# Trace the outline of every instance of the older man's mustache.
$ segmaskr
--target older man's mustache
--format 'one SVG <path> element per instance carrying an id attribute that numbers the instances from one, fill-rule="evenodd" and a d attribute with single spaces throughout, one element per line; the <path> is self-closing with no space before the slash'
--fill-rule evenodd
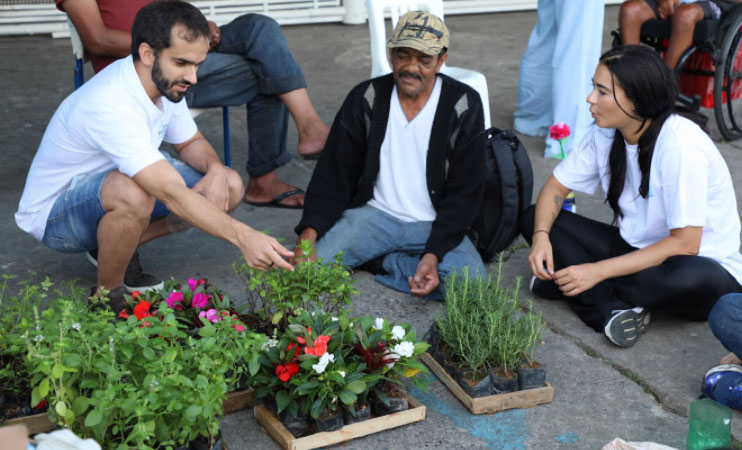
<path id="1" fill-rule="evenodd" d="M 423 81 L 423 77 L 419 74 L 415 74 L 407 71 L 400 71 L 398 75 L 401 78 L 409 77 L 410 78 L 416 79 L 422 82 Z"/>

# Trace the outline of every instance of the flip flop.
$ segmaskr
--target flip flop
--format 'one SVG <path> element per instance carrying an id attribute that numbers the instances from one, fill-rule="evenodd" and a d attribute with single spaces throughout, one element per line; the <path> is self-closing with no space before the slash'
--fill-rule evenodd
<path id="1" fill-rule="evenodd" d="M 270 201 L 266 202 L 253 202 L 246 200 L 245 201 L 247 204 L 258 207 L 271 207 L 275 208 L 296 209 L 301 209 L 304 207 L 300 205 L 286 205 L 279 202 L 289 197 L 296 195 L 304 194 L 305 193 L 304 189 L 296 188 L 291 190 L 281 193 Z"/>

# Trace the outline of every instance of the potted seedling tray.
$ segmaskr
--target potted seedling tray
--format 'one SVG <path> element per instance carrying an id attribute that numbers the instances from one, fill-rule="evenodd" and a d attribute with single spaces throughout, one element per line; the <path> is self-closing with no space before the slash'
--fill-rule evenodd
<path id="1" fill-rule="evenodd" d="M 509 409 L 522 408 L 528 408 L 543 404 L 549 403 L 553 400 L 554 390 L 548 382 L 542 387 L 507 393 L 503 393 L 476 398 L 472 398 L 429 353 L 421 354 L 421 359 L 447 388 L 474 414 L 489 414 Z"/>
<path id="2" fill-rule="evenodd" d="M 284 450 L 309 450 L 337 444 L 382 431 L 425 420 L 426 407 L 414 398 L 408 395 L 409 410 L 373 418 L 360 422 L 348 425 L 336 431 L 330 432 L 321 432 L 296 439 L 283 425 L 276 416 L 271 413 L 265 406 L 259 405 L 254 408 L 254 416 L 261 425 Z"/>

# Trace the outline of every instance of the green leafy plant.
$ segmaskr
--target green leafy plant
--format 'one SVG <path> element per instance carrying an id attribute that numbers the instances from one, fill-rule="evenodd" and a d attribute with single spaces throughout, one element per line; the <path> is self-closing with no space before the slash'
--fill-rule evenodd
<path id="1" fill-rule="evenodd" d="M 250 294 L 247 299 L 246 319 L 252 328 L 261 330 L 269 334 L 274 326 L 279 332 L 283 332 L 288 328 L 290 316 L 297 310 L 313 311 L 316 307 L 325 312 L 338 313 L 351 304 L 351 297 L 359 292 L 352 287 L 354 282 L 348 269 L 342 264 L 342 254 L 337 254 L 333 263 L 324 262 L 320 257 L 312 261 L 313 247 L 309 241 L 304 240 L 300 244 L 300 248 L 306 257 L 295 266 L 293 272 L 278 270 L 263 272 L 251 268 L 244 264 L 233 263 L 233 268 L 246 285 Z"/>
<path id="2" fill-rule="evenodd" d="M 244 358 L 251 359 L 245 352 L 259 347 L 264 338 L 259 335 L 237 331 L 227 320 L 216 322 L 205 321 L 195 337 L 187 334 L 171 309 L 164 308 L 142 318 L 132 315 L 125 320 L 115 320 L 113 313 L 101 308 L 88 310 L 86 303 L 59 299 L 39 315 L 33 328 L 27 331 L 28 366 L 33 387 L 32 401 L 48 400 L 52 420 L 69 428 L 78 435 L 92 437 L 105 448 L 172 448 L 189 443 L 199 437 L 213 438 L 218 432 L 223 397 L 228 392 L 230 383 L 228 371 Z"/>

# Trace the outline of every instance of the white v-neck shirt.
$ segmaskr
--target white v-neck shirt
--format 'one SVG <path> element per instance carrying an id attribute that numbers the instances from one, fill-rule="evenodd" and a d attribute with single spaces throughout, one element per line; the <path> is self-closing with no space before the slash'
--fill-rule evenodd
<path id="1" fill-rule="evenodd" d="M 440 97 L 442 81 L 438 76 L 430 96 L 422 109 L 412 120 L 408 121 L 401 106 L 396 85 L 391 94 L 390 111 L 385 136 L 380 149 L 380 167 L 372 198 L 367 204 L 406 222 L 428 221 L 432 222 L 437 216 L 428 192 L 426 172 L 428 151 L 432 126 Z"/>

